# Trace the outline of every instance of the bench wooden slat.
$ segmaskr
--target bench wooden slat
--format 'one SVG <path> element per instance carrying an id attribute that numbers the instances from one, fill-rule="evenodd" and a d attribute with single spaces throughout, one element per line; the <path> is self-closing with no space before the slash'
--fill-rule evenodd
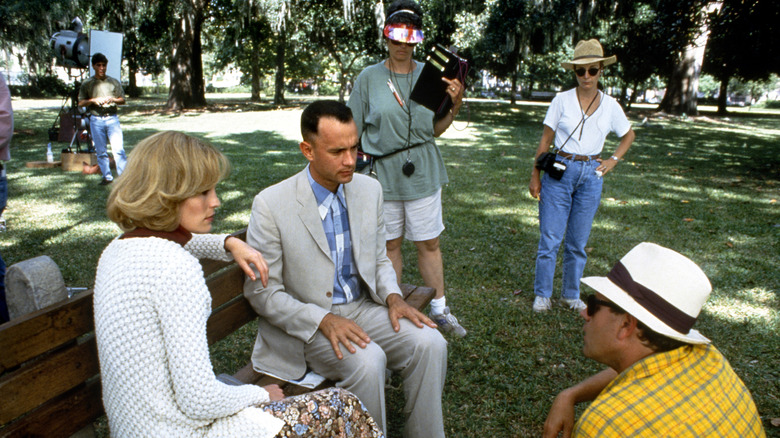
<path id="1" fill-rule="evenodd" d="M 207 332 L 209 346 L 234 332 L 247 323 L 258 317 L 257 314 L 246 299 L 243 296 L 235 299 L 235 301 L 218 310 L 211 315 L 207 323 Z"/>
<path id="2" fill-rule="evenodd" d="M 234 265 L 213 276 L 207 280 L 207 285 L 211 293 L 212 299 L 212 310 L 221 306 L 239 296 L 243 296 L 244 274 L 243 270 L 238 265 Z"/>
<path id="3" fill-rule="evenodd" d="M 406 302 L 413 307 L 414 307 L 422 312 L 427 305 L 431 302 L 435 295 L 435 289 L 425 286 L 416 286 L 408 284 L 401 284 L 400 286 Z"/>
<path id="4" fill-rule="evenodd" d="M 200 262 L 205 278 L 207 278 L 212 275 L 216 272 L 232 264 L 232 261 L 221 261 L 206 259 L 201 259 Z"/>
<path id="5" fill-rule="evenodd" d="M 204 259 L 200 261 L 204 273 L 204 277 L 208 278 L 211 275 L 221 269 L 231 264 L 233 262 L 227 262 L 212 260 Z M 246 240 L 246 233 L 247 231 L 245 227 L 244 229 L 238 231 L 230 234 L 244 241 Z"/>
<path id="6" fill-rule="evenodd" d="M 66 437 L 72 435 L 91 423 L 104 414 L 101 395 L 101 385 L 99 379 L 90 382 L 62 395 L 17 421 L 0 430 L 0 437 L 5 438 L 38 437 Z"/>
<path id="7" fill-rule="evenodd" d="M 0 379 L 0 424 L 4 424 L 33 409 L 51 399 L 81 384 L 88 379 L 99 373 L 99 368 L 96 343 L 94 337 L 85 342 L 52 354 L 33 364 L 7 374 Z"/>
<path id="8" fill-rule="evenodd" d="M 92 291 L 87 291 L 64 303 L 58 303 L 2 325 L 0 332 L 0 369 L 1 373 L 43 353 L 53 349 L 94 330 Z"/>

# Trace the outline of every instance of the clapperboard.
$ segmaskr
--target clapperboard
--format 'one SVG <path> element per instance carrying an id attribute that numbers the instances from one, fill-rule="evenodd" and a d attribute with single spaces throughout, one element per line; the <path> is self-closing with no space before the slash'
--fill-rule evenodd
<path id="1" fill-rule="evenodd" d="M 427 58 L 419 78 L 411 94 L 411 99 L 440 115 L 449 111 L 452 106 L 452 102 L 446 91 L 448 84 L 441 79 L 445 77 L 451 79 L 458 78 L 465 88 L 465 81 L 469 66 L 468 62 L 453 53 L 438 43 Z"/>

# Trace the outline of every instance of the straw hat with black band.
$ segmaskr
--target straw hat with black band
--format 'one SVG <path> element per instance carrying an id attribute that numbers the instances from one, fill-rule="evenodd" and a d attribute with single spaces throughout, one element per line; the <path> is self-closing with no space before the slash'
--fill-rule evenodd
<path id="1" fill-rule="evenodd" d="M 581 281 L 595 290 L 646 325 L 650 329 L 664 336 L 689 344 L 707 344 L 711 341 L 692 328 L 712 289 L 709 280 L 699 266 L 686 257 L 670 249 L 651 243 L 644 242 L 636 246 L 617 263 L 607 277 L 584 277 Z"/>
<path id="2" fill-rule="evenodd" d="M 573 59 L 568 62 L 562 62 L 561 66 L 566 69 L 572 70 L 579 65 L 586 65 L 594 63 L 602 62 L 604 67 L 616 63 L 616 55 L 605 57 L 602 47 L 598 40 L 594 39 L 589 40 L 580 40 L 575 47 Z"/>

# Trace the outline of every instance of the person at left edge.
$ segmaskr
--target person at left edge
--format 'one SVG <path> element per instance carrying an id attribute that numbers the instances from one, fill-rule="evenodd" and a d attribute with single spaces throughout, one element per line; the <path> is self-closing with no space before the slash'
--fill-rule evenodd
<path id="1" fill-rule="evenodd" d="M 79 91 L 78 107 L 86 107 L 91 115 L 89 119 L 90 131 L 97 156 L 97 160 L 102 176 L 101 185 L 111 184 L 113 181 L 107 149 L 107 143 L 110 142 L 116 164 L 117 176 L 122 173 L 126 165 L 127 159 L 123 145 L 123 135 L 117 113 L 117 106 L 126 104 L 123 88 L 118 80 L 107 75 L 108 58 L 99 52 L 92 55 L 92 65 L 95 73 L 81 84 Z"/>
<path id="2" fill-rule="evenodd" d="M 6 173 L 4 162 L 10 160 L 10 144 L 13 133 L 14 122 L 11 101 L 10 91 L 4 76 L 0 73 L 0 218 L 6 206 L 8 191 Z M 5 263 L 0 255 L 0 323 L 8 321 L 9 317 L 6 300 L 4 283 L 5 273 Z"/>

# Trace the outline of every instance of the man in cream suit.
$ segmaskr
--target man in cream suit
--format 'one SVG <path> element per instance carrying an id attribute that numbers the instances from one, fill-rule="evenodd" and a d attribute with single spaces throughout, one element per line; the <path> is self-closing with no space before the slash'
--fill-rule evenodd
<path id="1" fill-rule="evenodd" d="M 354 173 L 358 141 L 357 129 L 348 106 L 335 101 L 315 101 L 304 110 L 301 121 L 302 141 L 299 148 L 310 164 L 299 173 L 259 193 L 254 199 L 246 241 L 262 252 L 270 268 L 267 288 L 258 281 L 246 280 L 244 294 L 261 317 L 252 359 L 255 370 L 288 379 L 302 378 L 308 367 L 357 395 L 386 432 L 384 395 L 386 369 L 400 372 L 404 382 L 406 424 L 404 437 L 444 437 L 441 398 L 446 369 L 447 345 L 433 322 L 403 300 L 391 262 L 386 256 L 381 185 L 372 178 Z"/>

